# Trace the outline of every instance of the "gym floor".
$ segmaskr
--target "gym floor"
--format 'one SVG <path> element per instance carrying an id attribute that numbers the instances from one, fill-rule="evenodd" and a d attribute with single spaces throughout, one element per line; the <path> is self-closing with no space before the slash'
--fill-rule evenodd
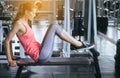
<path id="1" fill-rule="evenodd" d="M 114 73 L 115 69 L 114 70 L 115 63 L 114 56 L 116 52 L 116 45 L 107 40 L 100 36 L 98 36 L 98 43 L 97 48 L 98 46 L 98 51 L 100 52 L 99 61 L 100 68 L 101 70 L 102 78 L 115 78 L 114 74 L 115 72 Z M 108 29 L 106 30 L 108 30 L 106 34 L 108 37 L 112 39 L 116 42 L 117 39 L 119 39 L 118 32 L 119 34 L 119 29 L 118 31 L 117 27 L 108 27 Z"/>
<path id="2" fill-rule="evenodd" d="M 102 76 L 102 78 L 115 78 L 114 73 L 114 65 L 115 63 L 114 56 L 116 52 L 116 45 L 111 43 L 111 42 L 98 35 L 98 39 L 97 43 L 98 42 L 97 46 L 99 53 L 100 51 L 99 62 L 100 68 Z M 30 66 L 32 67 L 27 67 L 28 71 L 26 73 L 26 69 L 24 72 L 23 70 L 22 78 L 70 78 L 68 74 L 76 73 L 78 72 L 67 73 L 69 70 L 69 66 L 49 66 L 51 67 L 47 66 L 40 66 L 42 67 L 36 66 L 34 67 Z M 17 70 L 17 67 L 10 67 L 8 71 L 6 67 L 6 66 L 2 64 L 0 66 L 0 78 L 14 78 Z M 115 40 L 119 39 L 118 32 L 119 34 L 119 29 L 116 27 L 108 27 L 108 30 L 106 34 L 109 38 L 110 35 L 111 38 Z M 75 77 L 71 77 L 74 78 L 79 78 L 76 76 Z M 86 78 L 84 77 L 79 77 L 82 78 Z M 82 74 L 85 75 L 85 73 Z M 88 78 L 93 78 L 91 77 L 90 77 Z M 110 34 L 115 34 L 113 35 Z M 77 75 L 75 74 L 74 74 L 73 75 Z"/>

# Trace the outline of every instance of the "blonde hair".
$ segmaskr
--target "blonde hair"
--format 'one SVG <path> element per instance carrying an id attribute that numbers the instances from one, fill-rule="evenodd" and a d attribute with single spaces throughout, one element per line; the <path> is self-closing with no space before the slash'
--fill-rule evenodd
<path id="1" fill-rule="evenodd" d="M 25 11 L 32 11 L 34 9 L 32 8 L 37 8 L 36 5 L 35 6 L 33 2 L 27 2 L 22 4 L 21 4 L 18 9 L 17 13 L 12 23 L 13 24 L 18 20 L 25 15 Z"/>

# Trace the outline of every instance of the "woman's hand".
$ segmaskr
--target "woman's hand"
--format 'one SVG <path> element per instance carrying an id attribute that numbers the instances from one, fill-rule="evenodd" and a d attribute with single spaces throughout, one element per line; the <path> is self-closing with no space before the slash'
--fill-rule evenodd
<path id="1" fill-rule="evenodd" d="M 16 61 L 12 60 L 10 61 L 9 62 L 10 66 L 14 67 L 18 66 L 17 65 Z"/>
<path id="2" fill-rule="evenodd" d="M 18 60 L 22 58 L 18 56 L 13 55 L 15 56 L 12 56 L 13 61 L 14 60 Z"/>

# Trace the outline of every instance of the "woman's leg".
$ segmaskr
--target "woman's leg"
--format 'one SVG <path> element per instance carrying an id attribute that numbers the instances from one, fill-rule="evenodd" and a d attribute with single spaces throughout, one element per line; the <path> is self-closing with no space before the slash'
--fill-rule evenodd
<path id="1" fill-rule="evenodd" d="M 77 47 L 78 47 L 82 46 L 82 42 L 79 41 L 74 38 L 70 35 L 69 35 L 64 29 L 59 37 L 63 40 Z"/>
<path id="2" fill-rule="evenodd" d="M 51 56 L 53 51 L 53 47 L 55 35 L 57 35 L 62 39 L 76 46 L 80 46 L 83 44 L 79 41 L 78 41 L 71 36 L 59 26 L 57 25 L 51 25 L 48 29 L 42 43 L 42 46 L 40 52 L 39 58 L 39 62 L 44 62 L 48 61 Z"/>
<path id="3" fill-rule="evenodd" d="M 51 56 L 53 51 L 54 39 L 56 34 L 59 35 L 62 33 L 63 29 L 59 26 L 54 25 L 50 25 L 47 31 L 43 40 L 42 45 L 39 56 L 38 62 L 44 62 L 48 61 Z"/>

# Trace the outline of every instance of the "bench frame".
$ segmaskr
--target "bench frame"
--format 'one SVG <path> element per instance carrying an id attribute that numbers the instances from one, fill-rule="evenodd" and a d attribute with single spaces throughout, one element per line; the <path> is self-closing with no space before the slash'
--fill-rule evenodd
<path id="1" fill-rule="evenodd" d="M 47 66 L 60 65 L 79 65 L 86 64 L 90 64 L 93 62 L 87 62 L 92 60 L 90 60 L 90 59 L 86 61 L 74 61 L 76 60 L 69 61 L 65 61 L 61 62 L 63 61 L 57 62 L 48 62 L 42 63 L 28 62 L 17 62 L 18 68 L 17 73 L 15 77 L 16 78 L 20 78 L 22 71 L 23 67 L 26 66 Z M 94 62 L 93 63 L 95 67 L 95 77 L 97 78 L 101 78 L 101 74 L 99 65 L 98 60 L 99 53 L 93 48 L 94 49 L 90 49 L 91 53 L 93 54 L 93 58 Z M 71 58 L 69 59 L 73 59 L 75 58 Z"/>

